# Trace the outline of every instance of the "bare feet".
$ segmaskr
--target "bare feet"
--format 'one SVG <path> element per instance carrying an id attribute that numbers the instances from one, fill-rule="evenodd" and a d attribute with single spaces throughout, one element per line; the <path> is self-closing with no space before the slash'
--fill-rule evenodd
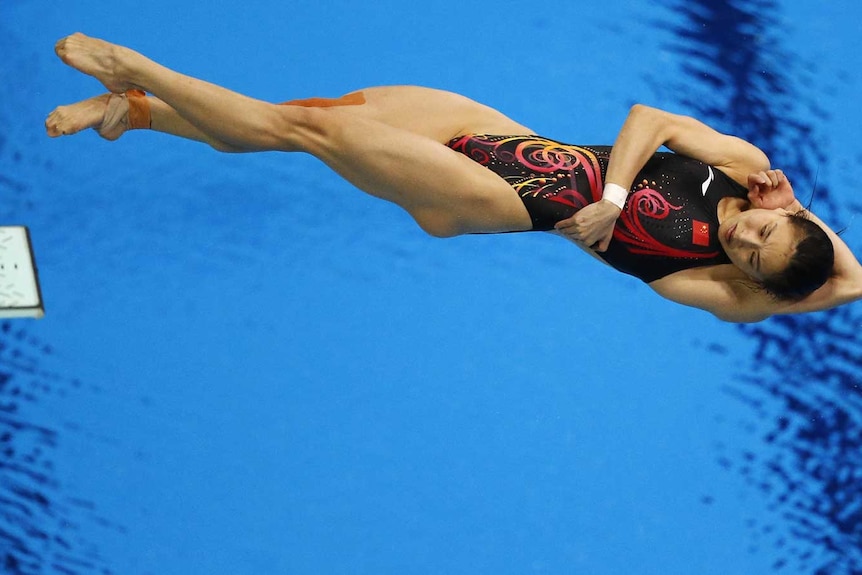
<path id="1" fill-rule="evenodd" d="M 136 87 L 129 80 L 127 76 L 127 67 L 129 59 L 137 54 L 129 49 L 78 33 L 75 33 L 58 41 L 55 46 L 55 51 L 64 63 L 88 75 L 95 77 L 110 91 L 114 93 L 121 93 Z"/>
<path id="2" fill-rule="evenodd" d="M 65 135 L 72 135 L 88 128 L 96 129 L 102 137 L 109 140 L 115 140 L 129 129 L 128 122 L 129 103 L 126 95 L 116 94 L 105 94 L 70 105 L 57 107 L 47 118 L 45 124 L 48 135 L 54 137 Z"/>

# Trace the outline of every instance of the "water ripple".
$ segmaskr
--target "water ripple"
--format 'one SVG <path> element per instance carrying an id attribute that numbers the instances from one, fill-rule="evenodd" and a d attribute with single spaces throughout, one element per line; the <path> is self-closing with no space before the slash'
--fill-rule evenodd
<path id="1" fill-rule="evenodd" d="M 80 390 L 81 384 L 48 367 L 54 359 L 55 351 L 51 345 L 34 337 L 21 323 L 7 321 L 0 323 L 0 571 L 10 575 L 33 575 L 49 573 L 80 574 L 111 572 L 95 545 L 83 534 L 92 525 L 120 529 L 101 517 L 91 502 L 71 495 L 59 481 L 55 463 L 57 451 L 66 430 L 44 412 L 43 403 L 52 398 L 61 399 Z M 0 121 L 7 132 L 0 140 L 0 194 L 3 198 L 5 218 L 26 218 L 34 209 L 34 187 L 24 176 L 34 159 L 23 152 L 32 135 L 24 134 L 15 118 L 26 110 L 29 95 L 23 90 L 4 89 L 0 104 Z M 1 77 L 26 78 L 33 74 L 34 62 L 23 57 L 19 44 L 8 31 L 0 29 L 0 49 L 6 56 L 0 62 Z"/>
<path id="2" fill-rule="evenodd" d="M 63 431 L 50 418 L 37 415 L 41 402 L 50 397 L 62 398 L 79 390 L 81 384 L 43 367 L 54 355 L 51 346 L 36 339 L 7 321 L 0 324 L 0 456 L 0 563 L 3 572 L 12 575 L 33 575 L 51 572 L 73 574 L 112 573 L 96 547 L 82 532 L 86 524 L 123 530 L 99 516 L 92 502 L 70 496 L 57 479 L 54 459 Z"/>
<path id="3" fill-rule="evenodd" d="M 862 348 L 856 334 L 862 322 L 857 307 L 848 306 L 825 313 L 776 318 L 760 324 L 739 327 L 752 349 L 749 363 L 743 367 L 737 381 L 727 384 L 726 392 L 746 404 L 756 419 L 748 427 L 762 442 L 757 451 L 720 452 L 719 464 L 742 475 L 767 500 L 774 519 L 751 518 L 748 523 L 756 541 L 768 543 L 779 558 L 772 567 L 777 571 L 791 569 L 806 573 L 845 575 L 862 573 L 862 391 L 860 387 Z M 810 89 L 816 68 L 786 49 L 775 30 L 781 29 L 781 7 L 772 0 L 701 0 L 693 2 L 668 1 L 668 7 L 683 18 L 680 24 L 669 27 L 675 38 L 668 47 L 680 54 L 685 81 L 666 89 L 665 93 L 711 124 L 758 143 L 777 164 L 793 172 L 797 190 L 812 189 L 817 181 L 814 209 L 833 223 L 840 212 L 829 186 L 828 140 L 822 128 L 830 118 Z"/>

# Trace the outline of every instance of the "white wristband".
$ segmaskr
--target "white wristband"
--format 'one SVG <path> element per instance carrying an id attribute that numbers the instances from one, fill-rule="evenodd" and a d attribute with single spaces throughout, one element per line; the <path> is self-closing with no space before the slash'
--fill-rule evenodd
<path id="1" fill-rule="evenodd" d="M 618 207 L 622 210 L 625 204 L 629 192 L 623 187 L 613 183 L 606 183 L 603 190 L 602 199 L 609 201 Z"/>

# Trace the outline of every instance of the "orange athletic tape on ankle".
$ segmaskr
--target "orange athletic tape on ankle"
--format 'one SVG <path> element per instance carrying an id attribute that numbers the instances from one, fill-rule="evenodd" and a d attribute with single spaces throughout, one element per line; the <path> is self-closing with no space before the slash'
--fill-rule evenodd
<path id="1" fill-rule="evenodd" d="M 150 108 L 145 92 L 135 89 L 127 90 L 125 94 L 128 100 L 129 107 L 128 116 L 128 121 L 129 129 L 150 129 L 152 122 Z"/>
<path id="2" fill-rule="evenodd" d="M 282 105 L 290 105 L 306 107 L 333 107 L 340 106 L 363 105 L 366 101 L 363 92 L 356 92 L 337 98 L 313 98 L 293 100 L 279 104 Z"/>

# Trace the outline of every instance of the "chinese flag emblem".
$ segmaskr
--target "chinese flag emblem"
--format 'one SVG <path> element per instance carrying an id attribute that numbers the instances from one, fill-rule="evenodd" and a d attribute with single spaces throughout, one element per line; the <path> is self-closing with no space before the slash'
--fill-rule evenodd
<path id="1" fill-rule="evenodd" d="M 709 224 L 707 223 L 696 220 L 692 220 L 693 226 L 693 244 L 700 246 L 710 246 L 709 228 Z"/>

